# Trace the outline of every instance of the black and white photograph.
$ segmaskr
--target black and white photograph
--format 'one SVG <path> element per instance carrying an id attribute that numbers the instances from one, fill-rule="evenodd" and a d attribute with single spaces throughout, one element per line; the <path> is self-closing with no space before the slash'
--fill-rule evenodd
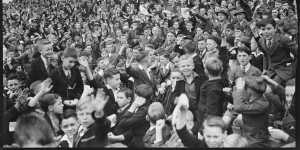
<path id="1" fill-rule="evenodd" d="M 1 148 L 215 148 L 296 148 L 296 81 L 298 61 L 299 29 L 298 17 L 299 1 L 295 0 L 2 0 L 2 72 L 3 80 L 1 114 Z"/>

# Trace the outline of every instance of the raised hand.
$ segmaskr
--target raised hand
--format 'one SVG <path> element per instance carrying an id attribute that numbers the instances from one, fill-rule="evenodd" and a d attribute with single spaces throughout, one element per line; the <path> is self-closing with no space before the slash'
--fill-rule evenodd
<path id="1" fill-rule="evenodd" d="M 48 78 L 41 83 L 41 87 L 39 93 L 41 94 L 45 94 L 49 92 L 51 92 L 49 91 L 53 88 L 52 81 L 50 78 Z"/>
<path id="2" fill-rule="evenodd" d="M 79 58 L 79 62 L 82 66 L 86 67 L 89 67 L 89 64 L 87 59 L 83 57 L 81 57 Z"/>
<path id="3" fill-rule="evenodd" d="M 104 92 L 102 88 L 100 89 L 98 89 L 96 95 L 97 96 L 92 96 L 92 99 L 94 103 L 95 111 L 102 111 L 108 101 L 109 97 L 110 96 L 107 96 Z"/>

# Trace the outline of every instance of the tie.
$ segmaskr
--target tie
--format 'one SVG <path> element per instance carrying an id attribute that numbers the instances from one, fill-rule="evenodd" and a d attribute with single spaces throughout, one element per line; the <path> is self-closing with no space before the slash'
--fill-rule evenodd
<path id="1" fill-rule="evenodd" d="M 271 40 L 267 40 L 267 44 L 266 42 L 267 48 L 271 48 Z"/>
<path id="2" fill-rule="evenodd" d="M 70 79 L 71 78 L 71 74 L 70 71 L 65 72 L 67 73 L 67 79 Z"/>
<path id="3" fill-rule="evenodd" d="M 246 69 L 245 66 L 242 66 L 242 69 L 243 73 L 246 73 Z"/>

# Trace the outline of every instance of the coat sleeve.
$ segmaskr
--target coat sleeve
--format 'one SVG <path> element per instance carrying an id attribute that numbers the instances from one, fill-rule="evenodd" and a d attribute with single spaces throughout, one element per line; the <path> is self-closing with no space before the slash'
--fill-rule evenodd
<path id="1" fill-rule="evenodd" d="M 269 102 L 264 98 L 262 98 L 256 99 L 251 102 L 248 102 L 248 97 L 246 91 L 242 90 L 237 90 L 233 92 L 234 110 L 239 113 L 250 114 L 261 114 L 266 112 L 269 106 Z"/>
<path id="2" fill-rule="evenodd" d="M 76 78 L 77 76 L 76 82 L 77 84 L 74 90 L 74 91 L 76 94 L 76 98 L 78 98 L 78 100 L 81 96 L 83 92 L 83 83 L 79 70 L 76 70 Z"/>
<path id="3" fill-rule="evenodd" d="M 137 124 L 145 119 L 146 114 L 146 110 L 143 108 L 139 108 L 142 109 L 136 112 L 137 113 L 132 113 L 128 111 L 125 113 L 123 117 L 120 121 L 118 125 L 118 127 L 125 129 L 128 129 Z"/>
<path id="4" fill-rule="evenodd" d="M 199 140 L 188 132 L 185 126 L 184 128 L 180 130 L 176 130 L 179 137 L 184 145 L 185 146 L 190 147 L 205 148 L 207 147 L 205 143 L 204 142 L 204 141 Z"/>

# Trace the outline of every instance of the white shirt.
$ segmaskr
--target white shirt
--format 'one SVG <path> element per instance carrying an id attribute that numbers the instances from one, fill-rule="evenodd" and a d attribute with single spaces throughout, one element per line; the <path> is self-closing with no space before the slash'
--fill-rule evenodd
<path id="1" fill-rule="evenodd" d="M 47 59 L 41 55 L 41 58 L 43 62 L 46 69 L 47 71 L 48 69 L 48 64 L 47 66 L 48 62 Z"/>
<path id="2" fill-rule="evenodd" d="M 68 70 L 63 69 L 63 70 L 67 78 L 69 74 L 70 77 L 71 76 L 71 72 L 72 71 Z"/>
<path id="3" fill-rule="evenodd" d="M 67 135 L 64 135 L 60 140 L 60 142 L 64 141 L 68 141 L 67 142 L 69 146 L 69 148 L 72 148 L 73 146 L 72 140 L 71 142 Z"/>
<path id="4" fill-rule="evenodd" d="M 138 64 L 138 66 L 141 70 L 145 70 L 146 73 L 149 79 L 151 79 L 150 72 L 151 70 L 149 68 L 145 69 L 142 65 Z"/>
<path id="5" fill-rule="evenodd" d="M 249 68 L 250 70 L 251 65 L 249 62 L 245 67 L 245 72 L 248 72 Z M 241 66 L 240 64 L 241 68 L 243 68 L 242 64 Z"/>

